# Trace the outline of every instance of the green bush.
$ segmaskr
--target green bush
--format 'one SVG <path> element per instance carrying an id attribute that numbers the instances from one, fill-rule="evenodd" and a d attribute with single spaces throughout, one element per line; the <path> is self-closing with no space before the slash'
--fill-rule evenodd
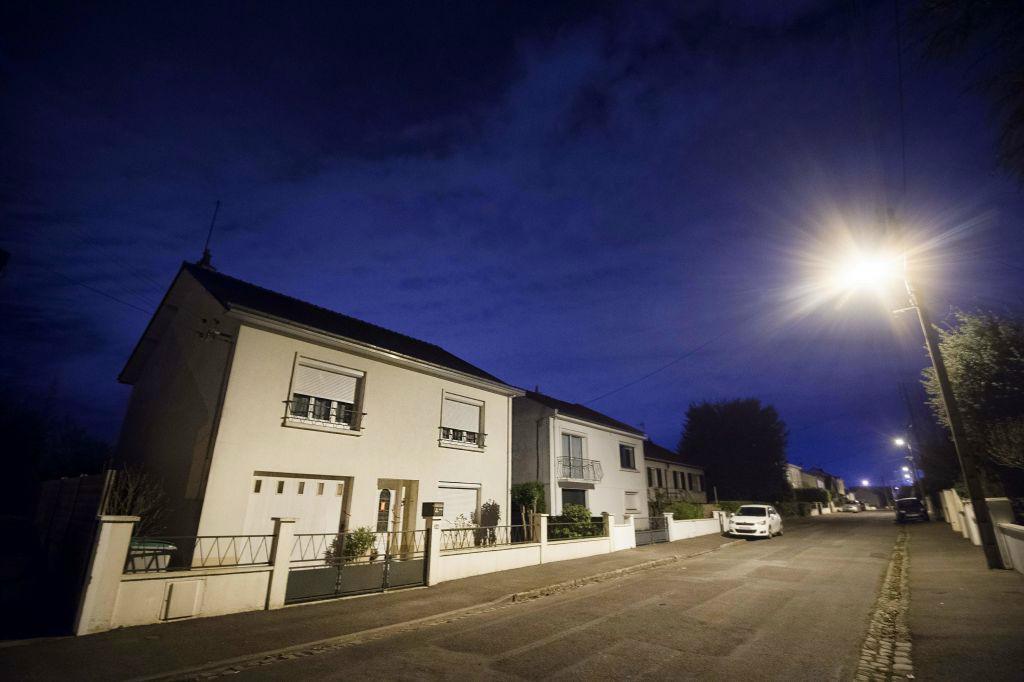
<path id="1" fill-rule="evenodd" d="M 830 492 L 822 488 L 798 488 L 794 490 L 795 500 L 799 502 L 808 502 L 812 503 L 819 502 L 826 505 L 830 502 Z"/>
<path id="2" fill-rule="evenodd" d="M 350 562 L 361 557 L 374 546 L 376 535 L 374 531 L 368 527 L 360 527 L 344 535 L 344 543 L 342 547 L 342 535 L 336 536 L 325 554 L 324 558 L 327 563 L 334 563 L 340 559 Z"/>
<path id="3" fill-rule="evenodd" d="M 800 512 L 799 503 L 793 502 L 782 502 L 775 505 L 776 508 L 783 517 L 791 517 L 800 515 L 804 515 Z"/>
<path id="4" fill-rule="evenodd" d="M 669 504 L 665 511 L 672 513 L 675 520 L 698 519 L 703 518 L 703 510 L 702 505 L 684 501 L 677 501 Z"/>
<path id="5" fill-rule="evenodd" d="M 582 505 L 568 504 L 563 507 L 563 514 L 549 519 L 549 529 L 548 533 L 549 539 L 566 539 L 590 537 L 596 537 L 603 534 L 603 525 L 592 522 L 591 511 Z"/>

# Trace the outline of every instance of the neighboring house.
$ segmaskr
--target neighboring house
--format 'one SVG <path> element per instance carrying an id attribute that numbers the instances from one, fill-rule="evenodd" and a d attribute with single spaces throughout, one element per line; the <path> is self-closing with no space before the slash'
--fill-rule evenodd
<path id="1" fill-rule="evenodd" d="M 811 468 L 805 472 L 814 478 L 817 483 L 817 487 L 823 488 L 829 491 L 833 500 L 838 500 L 845 496 L 845 486 L 842 479 L 819 468 Z"/>
<path id="2" fill-rule="evenodd" d="M 514 483 L 538 481 L 544 485 L 548 513 L 555 515 L 560 514 L 564 505 L 570 503 L 585 505 L 595 516 L 605 511 L 621 519 L 625 514 L 647 516 L 647 501 L 644 474 L 644 435 L 642 431 L 582 405 L 565 402 L 537 392 L 529 392 L 513 399 L 512 456 L 512 479 Z"/>
<path id="3" fill-rule="evenodd" d="M 805 487 L 803 479 L 803 473 L 801 467 L 791 463 L 787 463 L 787 478 L 791 487 L 794 489 Z"/>
<path id="4" fill-rule="evenodd" d="M 802 484 L 798 487 L 807 488 L 819 488 L 824 489 L 826 488 L 825 479 L 821 476 L 815 473 L 815 469 L 801 469 L 801 478 Z"/>
<path id="5" fill-rule="evenodd" d="M 161 479 L 167 496 L 167 534 L 211 536 L 272 533 L 272 517 L 297 517 L 296 533 L 331 533 L 364 526 L 377 530 L 422 529 L 421 501 L 443 501 L 448 524 L 470 523 L 483 501 L 497 501 L 506 520 L 509 507 L 512 397 L 523 393 L 439 347 L 221 274 L 211 268 L 187 263 L 182 266 L 118 379 L 133 387 L 119 444 L 121 459 L 142 466 Z"/>
<path id="6" fill-rule="evenodd" d="M 677 453 L 647 440 L 644 444 L 644 453 L 646 464 L 647 499 L 651 502 L 660 498 L 668 502 L 680 500 L 701 503 L 707 503 L 707 486 L 703 467 L 692 463 L 688 463 Z"/>

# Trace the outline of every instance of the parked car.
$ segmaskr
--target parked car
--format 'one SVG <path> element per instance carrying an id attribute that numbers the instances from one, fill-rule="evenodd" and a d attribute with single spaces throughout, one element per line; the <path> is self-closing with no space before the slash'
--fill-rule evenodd
<path id="1" fill-rule="evenodd" d="M 861 511 L 860 504 L 855 502 L 847 502 L 842 505 L 840 510 L 843 512 L 848 512 L 857 513 Z"/>
<path id="2" fill-rule="evenodd" d="M 770 538 L 775 535 L 783 535 L 783 525 L 781 516 L 771 505 L 743 505 L 729 520 L 728 534 L 750 537 L 761 537 Z"/>
<path id="3" fill-rule="evenodd" d="M 925 506 L 918 498 L 900 498 L 895 501 L 896 519 L 897 523 L 902 523 L 908 520 L 915 519 L 921 520 L 926 522 L 930 520 L 929 515 Z"/>

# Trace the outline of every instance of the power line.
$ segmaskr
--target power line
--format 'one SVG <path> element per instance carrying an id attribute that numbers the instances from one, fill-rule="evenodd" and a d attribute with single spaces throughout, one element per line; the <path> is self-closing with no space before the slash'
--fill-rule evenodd
<path id="1" fill-rule="evenodd" d="M 595 402 L 643 381 L 663 371 L 698 352 L 726 335 L 730 330 L 724 330 L 723 332 L 693 348 L 666 364 L 651 372 L 637 379 L 589 400 L 586 401 L 582 404 L 587 404 Z"/>
<path id="2" fill-rule="evenodd" d="M 152 311 L 144 309 L 136 305 L 83 282 L 73 279 L 42 263 L 36 262 L 31 262 L 31 264 L 46 270 L 59 277 L 69 283 L 81 287 L 115 302 L 119 303 L 133 309 L 146 315 L 151 315 Z"/>

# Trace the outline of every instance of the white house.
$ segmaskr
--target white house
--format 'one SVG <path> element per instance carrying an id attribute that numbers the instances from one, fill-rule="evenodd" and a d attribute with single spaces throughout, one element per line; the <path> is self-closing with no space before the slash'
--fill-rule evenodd
<path id="1" fill-rule="evenodd" d="M 133 388 L 118 449 L 125 462 L 141 465 L 162 480 L 167 496 L 167 534 L 208 536 L 271 533 L 273 517 L 297 517 L 296 533 L 331 533 L 363 526 L 380 531 L 421 529 L 420 502 L 443 501 L 448 523 L 472 519 L 483 502 L 497 501 L 506 520 L 511 479 L 512 399 L 523 392 L 439 347 L 221 274 L 208 266 L 184 263 L 118 379 Z"/>
<path id="2" fill-rule="evenodd" d="M 660 499 L 670 503 L 679 500 L 698 503 L 707 503 L 707 485 L 703 466 L 687 462 L 677 453 L 647 440 L 644 444 L 648 497 L 651 502 Z"/>
<path id="3" fill-rule="evenodd" d="M 514 483 L 540 481 L 545 487 L 548 513 L 561 514 L 564 504 L 583 504 L 595 515 L 606 512 L 622 519 L 624 514 L 647 516 L 646 486 L 644 479 L 644 435 L 642 431 L 582 405 L 565 402 L 537 392 L 529 392 L 513 399 L 512 458 L 512 479 Z"/>

